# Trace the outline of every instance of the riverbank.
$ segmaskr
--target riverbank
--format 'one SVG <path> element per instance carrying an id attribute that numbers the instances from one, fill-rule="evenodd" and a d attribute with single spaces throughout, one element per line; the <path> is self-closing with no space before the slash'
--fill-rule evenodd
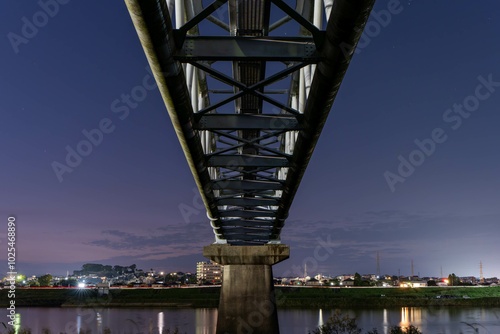
<path id="1" fill-rule="evenodd" d="M 415 288 L 309 288 L 295 289 L 291 288 L 277 289 L 277 303 L 280 308 L 374 308 L 409 307 L 454 306 L 476 307 L 481 306 L 500 306 L 500 287 L 439 287 Z"/>
<path id="2" fill-rule="evenodd" d="M 439 306 L 460 306 L 471 307 L 500 306 L 500 287 L 448 287 L 410 288 L 340 288 L 318 287 L 276 287 L 276 298 L 278 307 L 283 308 L 362 308 L 418 307 Z M 175 308 L 214 308 L 218 306 L 220 287 L 194 287 L 192 288 L 145 289 L 111 289 L 108 295 L 98 296 L 97 291 L 89 289 L 16 289 L 16 307 L 131 307 L 135 308 L 150 307 Z M 8 307 L 7 290 L 0 290 L 0 307 Z"/>

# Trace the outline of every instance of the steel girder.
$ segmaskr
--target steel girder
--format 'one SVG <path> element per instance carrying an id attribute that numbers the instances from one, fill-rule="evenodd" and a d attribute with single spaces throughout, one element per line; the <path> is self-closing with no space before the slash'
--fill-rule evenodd
<path id="1" fill-rule="evenodd" d="M 281 0 L 218 0 L 204 7 L 201 0 L 143 0 L 125 0 L 187 160 L 201 194 L 216 237 L 216 242 L 236 244 L 260 244 L 279 241 L 280 233 L 292 202 L 371 10 L 375 0 L 305 0 L 298 0 L 294 7 Z M 269 36 L 270 32 L 283 30 L 283 24 L 289 24 L 298 36 Z M 227 22 L 213 14 L 223 6 L 228 9 L 229 17 Z M 284 17 L 275 20 L 271 15 L 271 5 L 284 12 Z M 215 33 L 205 22 L 210 22 L 226 31 L 225 35 Z M 323 17 L 327 18 L 326 30 L 321 29 Z M 172 22 L 175 17 L 175 29 Z"/>

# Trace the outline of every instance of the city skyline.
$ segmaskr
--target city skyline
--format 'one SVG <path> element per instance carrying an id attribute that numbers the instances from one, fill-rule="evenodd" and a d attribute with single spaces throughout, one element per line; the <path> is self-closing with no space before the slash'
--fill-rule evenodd
<path id="1" fill-rule="evenodd" d="M 352 276 L 358 273 L 362 275 L 374 275 L 378 277 L 390 276 L 407 277 L 418 277 L 422 278 L 426 277 L 435 278 L 446 278 L 455 272 L 446 273 L 442 268 L 440 268 L 440 275 L 421 275 L 419 271 L 407 275 L 399 269 L 397 273 L 382 272 L 378 275 L 377 273 L 370 271 L 357 270 L 354 272 L 349 273 L 345 272 L 339 273 L 312 272 L 307 272 L 307 268 L 305 265 L 303 275 L 274 276 L 277 277 L 314 277 L 320 275 L 333 277 L 337 276 L 350 275 Z M 220 265 L 215 262 L 206 259 L 203 261 L 196 262 L 195 270 L 189 270 L 185 271 L 179 270 L 171 270 L 172 268 L 161 267 L 155 268 L 143 268 L 137 267 L 137 270 L 147 272 L 151 272 L 170 274 L 181 272 L 182 273 L 194 273 L 198 272 L 201 263 Z M 498 278 L 494 276 L 487 277 L 483 275 L 482 268 L 482 262 L 480 262 L 479 268 L 479 276 L 474 273 L 470 273 L 467 275 L 457 275 L 460 277 L 474 277 L 479 280 L 482 278 L 486 279 L 491 278 Z M 79 274 L 75 274 L 75 272 L 81 271 L 81 267 L 80 269 L 75 269 L 67 270 L 65 274 L 54 274 L 54 276 L 60 277 L 79 276 Z M 53 274 L 48 272 L 35 274 L 27 272 L 18 272 L 16 273 L 27 277 L 38 276 L 45 274 Z M 92 264 L 115 267 L 111 264 L 93 263 L 84 263 L 87 264 Z M 297 274 L 298 270 L 290 272 L 288 274 Z M 130 266 L 123 266 L 126 268 Z"/>
<path id="2" fill-rule="evenodd" d="M 498 38 L 500 9 L 493 0 L 476 3 L 461 0 L 450 6 L 437 2 L 430 6 L 418 1 L 378 1 L 363 36 L 291 208 L 280 239 L 291 248 L 290 259 L 273 267 L 276 276 L 302 270 L 304 265 L 317 272 L 354 272 L 363 267 L 368 273 L 376 273 L 376 251 L 380 252 L 381 273 L 411 272 L 410 261 L 422 276 L 437 276 L 442 269 L 457 276 L 478 275 L 481 260 L 485 277 L 500 277 L 499 244 L 500 223 L 499 132 L 500 74 L 497 63 L 500 53 Z M 18 271 L 64 273 L 85 263 L 137 264 L 141 268 L 176 268 L 183 271 L 203 259 L 202 248 L 215 240 L 192 177 L 123 2 L 99 4 L 98 12 L 94 6 L 73 1 L 53 9 L 45 24 L 28 28 L 45 8 L 38 3 L 9 3 L 10 14 L 1 22 L 3 71 L 0 83 L 4 98 L 0 102 L 1 125 L 0 139 L 3 162 L 1 168 L 0 247 L 6 248 L 8 215 L 17 218 Z M 397 3 L 395 13 L 387 17 L 387 9 Z M 78 143 L 94 140 L 90 148 Z M 5 249 L 0 258 L 7 259 Z"/>
<path id="3" fill-rule="evenodd" d="M 444 272 L 442 265 L 439 269 L 439 274 L 433 274 L 421 275 L 420 271 L 415 270 L 412 274 L 413 260 L 410 265 L 410 270 L 407 274 L 399 268 L 398 268 L 397 272 L 386 272 L 380 271 L 380 275 L 377 275 L 377 270 L 374 271 L 359 269 L 352 272 L 338 272 L 334 273 L 330 272 L 307 272 L 307 266 L 305 265 L 303 269 L 296 267 L 292 270 L 286 270 L 283 272 L 289 276 L 282 276 L 284 277 L 301 277 L 305 275 L 312 277 L 319 275 L 333 276 L 342 275 L 353 275 L 356 273 L 363 275 L 391 276 L 412 277 L 432 277 L 445 278 L 456 272 L 447 272 L 445 268 Z M 197 266 L 201 263 L 209 263 L 213 261 L 204 259 L 195 263 L 194 267 L 187 270 L 171 270 L 176 268 L 170 268 L 163 266 L 152 268 L 146 267 L 142 268 L 138 265 L 137 269 L 143 270 L 148 272 L 152 270 L 156 272 L 174 273 L 179 272 L 192 273 L 197 271 Z M 16 273 L 28 276 L 38 276 L 46 274 L 54 274 L 54 276 L 74 276 L 74 272 L 81 269 L 76 269 L 67 269 L 66 274 L 59 272 L 54 273 L 46 272 L 41 272 L 33 273 L 20 271 Z M 479 275 L 476 273 L 470 273 L 462 275 L 456 275 L 460 277 L 493 278 L 498 276 L 494 275 L 488 276 L 483 275 L 482 266 L 482 261 L 478 263 Z M 81 264 L 94 264 L 114 266 L 113 264 L 109 263 L 86 262 Z M 300 275 L 300 270 L 303 270 L 304 275 Z M 275 276 L 281 277 L 279 274 Z"/>

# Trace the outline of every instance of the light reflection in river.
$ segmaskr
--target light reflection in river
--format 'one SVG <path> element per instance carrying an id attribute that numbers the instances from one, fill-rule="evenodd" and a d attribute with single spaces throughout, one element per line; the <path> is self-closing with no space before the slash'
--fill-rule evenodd
<path id="1" fill-rule="evenodd" d="M 103 329 L 102 328 L 102 317 L 100 313 L 98 311 L 96 315 L 97 327 L 97 332 L 98 334 L 102 333 Z"/>
<path id="2" fill-rule="evenodd" d="M 195 309 L 195 327 L 196 325 L 195 332 L 197 334 L 210 334 L 215 333 L 217 320 L 217 309 L 208 309 L 202 308 L 204 309 Z"/>
<path id="3" fill-rule="evenodd" d="M 81 324 L 81 315 L 78 314 L 76 318 L 77 329 L 77 333 L 80 333 L 81 329 L 82 329 Z"/>
<path id="4" fill-rule="evenodd" d="M 322 309 L 319 309 L 319 315 L 318 324 L 317 326 L 319 327 L 323 325 L 324 324 L 323 315 Z"/>
<path id="5" fill-rule="evenodd" d="M 106 328 L 110 329 L 112 334 L 165 334 L 168 328 L 172 331 L 178 328 L 180 333 L 215 334 L 217 318 L 217 309 L 138 309 L 123 308 L 107 309 L 47 308 L 17 308 L 22 328 L 30 328 L 33 333 L 42 333 L 44 328 L 50 329 L 52 333 L 64 333 L 73 334 L 81 331 L 96 334 L 103 334 Z M 390 309 L 367 309 L 341 310 L 341 312 L 357 318 L 358 326 L 365 332 L 376 327 L 380 333 L 389 334 L 391 326 L 408 326 L 412 324 L 418 327 L 422 333 L 429 334 L 435 333 L 446 334 L 485 334 L 500 333 L 500 308 L 416 308 L 409 307 Z M 292 334 L 306 334 L 325 322 L 337 310 L 327 309 L 306 310 L 294 309 L 283 309 L 278 312 L 281 333 Z M 0 311 L 0 317 L 6 317 L 6 309 Z M 477 331 L 467 324 L 476 324 Z"/>
<path id="6" fill-rule="evenodd" d="M 165 327 L 164 320 L 164 314 L 163 312 L 159 312 L 158 315 L 158 324 L 159 334 L 163 334 L 164 328 Z"/>
<path id="7" fill-rule="evenodd" d="M 399 324 L 400 327 L 406 328 L 410 326 L 411 325 L 417 326 L 417 327 L 421 325 L 425 316 L 423 318 L 422 313 L 426 311 L 419 307 L 402 307 L 401 310 L 401 321 Z"/>
<path id="8" fill-rule="evenodd" d="M 388 334 L 389 328 L 388 315 L 387 309 L 384 309 L 383 312 L 383 324 L 382 322 L 383 328 L 383 332 L 384 334 Z"/>

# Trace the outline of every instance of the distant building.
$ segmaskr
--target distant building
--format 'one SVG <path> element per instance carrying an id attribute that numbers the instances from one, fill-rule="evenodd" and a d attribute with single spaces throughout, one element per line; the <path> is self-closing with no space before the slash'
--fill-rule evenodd
<path id="1" fill-rule="evenodd" d="M 310 278 L 312 279 L 308 280 L 306 284 L 303 285 L 314 286 L 320 286 L 322 285 L 321 281 L 318 280 L 314 278 Z"/>
<path id="2" fill-rule="evenodd" d="M 341 282 L 340 285 L 347 286 L 354 286 L 354 280 L 350 278 L 348 279 L 346 279 Z"/>
<path id="3" fill-rule="evenodd" d="M 215 284 L 221 284 L 222 280 L 223 265 L 218 264 L 212 261 L 208 262 L 197 262 L 197 278 L 199 283 L 205 282 Z"/>
<path id="4" fill-rule="evenodd" d="M 148 285 L 148 286 L 152 284 L 156 281 L 154 277 L 150 276 L 145 276 L 147 277 L 142 277 L 142 283 L 144 283 Z"/>
<path id="5" fill-rule="evenodd" d="M 477 282 L 477 281 L 476 277 L 472 276 L 469 276 L 465 277 L 460 277 L 460 281 L 463 283 L 472 284 L 476 284 Z"/>
<path id="6" fill-rule="evenodd" d="M 414 288 L 421 287 L 426 287 L 427 285 L 427 281 L 403 281 L 400 283 L 400 287 L 410 287 Z"/>
<path id="7" fill-rule="evenodd" d="M 110 294 L 109 293 L 110 285 L 109 283 L 97 283 L 96 286 L 98 293 L 99 296 L 106 295 Z"/>

